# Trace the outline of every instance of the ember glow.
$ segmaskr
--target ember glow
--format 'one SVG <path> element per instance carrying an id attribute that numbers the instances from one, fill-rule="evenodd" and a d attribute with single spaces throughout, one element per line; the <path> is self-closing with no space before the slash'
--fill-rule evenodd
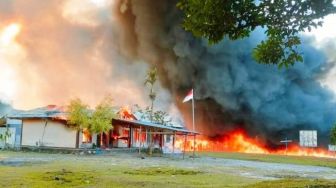
<path id="1" fill-rule="evenodd" d="M 197 136 L 195 144 L 195 151 L 222 152 L 237 152 L 241 153 L 262 154 L 274 154 L 296 156 L 302 156 L 325 157 L 335 157 L 335 154 L 330 152 L 325 149 L 319 148 L 302 148 L 295 143 L 289 145 L 286 152 L 285 146 L 282 146 L 276 149 L 267 148 L 265 144 L 257 138 L 250 138 L 243 132 L 245 131 L 237 130 L 232 132 L 226 136 L 219 138 L 213 139 L 202 136 Z M 194 141 L 192 137 L 188 138 L 185 144 L 185 137 L 181 137 L 176 140 L 175 147 L 183 151 L 185 147 L 185 151 L 193 151 L 194 145 Z"/>
<path id="2" fill-rule="evenodd" d="M 14 24 L 11 24 L 4 29 L 1 34 L 0 41 L 1 45 L 8 45 L 12 42 L 19 32 L 20 30 L 20 25 L 16 23 L 12 23 Z"/>
<path id="3" fill-rule="evenodd" d="M 21 55 L 22 54 L 22 50 L 20 46 L 16 43 L 15 39 L 19 33 L 21 29 L 21 26 L 17 23 L 12 23 L 2 28 L 0 28 L 0 65 L 1 69 L 0 80 L 0 98 L 7 100 L 9 99 L 15 94 L 17 85 L 16 80 L 15 62 L 15 61 L 12 60 L 15 59 L 17 55 Z"/>
<path id="4" fill-rule="evenodd" d="M 132 112 L 128 106 L 124 106 L 120 108 L 119 114 L 120 118 L 124 119 L 133 120 L 135 119 Z"/>

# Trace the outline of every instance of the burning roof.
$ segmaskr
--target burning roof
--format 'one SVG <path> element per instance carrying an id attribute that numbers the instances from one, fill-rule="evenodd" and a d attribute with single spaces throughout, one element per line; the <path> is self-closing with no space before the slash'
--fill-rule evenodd
<path id="1" fill-rule="evenodd" d="M 157 124 L 150 122 L 136 120 L 124 119 L 113 119 L 114 122 L 124 124 L 132 124 L 140 126 L 155 128 L 164 129 L 171 131 L 182 132 L 180 133 L 189 134 L 199 134 L 199 133 L 191 131 L 188 130 L 183 127 L 179 126 L 168 126 Z"/>
<path id="2" fill-rule="evenodd" d="M 27 119 L 34 118 L 48 118 L 53 119 L 62 120 L 66 121 L 67 119 L 68 114 L 66 111 L 66 107 L 62 106 L 52 105 L 47 105 L 47 106 L 25 111 L 16 111 L 12 113 L 7 116 L 9 118 Z M 165 128 L 169 127 L 171 130 L 180 131 L 186 131 L 183 126 L 179 125 L 167 126 L 149 122 L 138 117 L 127 107 L 123 107 L 119 108 L 116 107 L 112 110 L 116 111 L 117 116 L 116 120 L 124 122 L 132 123 L 140 125 L 153 127 L 160 128 Z"/>
<path id="3" fill-rule="evenodd" d="M 123 106 L 125 107 L 121 107 L 117 113 L 118 117 L 122 119 L 137 120 L 140 118 L 137 118 L 134 114 L 129 108 L 128 106 Z"/>
<path id="4" fill-rule="evenodd" d="M 119 108 L 119 110 L 117 113 L 117 117 L 119 118 L 115 118 L 114 121 L 116 121 L 119 123 L 129 123 L 141 126 L 166 129 L 173 131 L 177 131 L 185 133 L 194 133 L 194 132 L 186 130 L 183 125 L 173 124 L 170 126 L 158 124 L 159 123 L 152 122 L 148 119 L 144 118 L 142 114 L 138 111 L 139 112 L 134 112 L 127 106 L 126 106 Z"/>

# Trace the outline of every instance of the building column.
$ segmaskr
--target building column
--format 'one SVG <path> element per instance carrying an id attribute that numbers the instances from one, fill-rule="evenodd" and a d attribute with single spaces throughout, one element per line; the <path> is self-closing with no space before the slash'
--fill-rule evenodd
<path id="1" fill-rule="evenodd" d="M 174 130 L 172 145 L 173 143 L 173 155 L 175 151 L 175 142 L 176 132 Z"/>
<path id="2" fill-rule="evenodd" d="M 79 148 L 80 144 L 80 138 L 81 134 L 80 136 L 81 131 L 79 129 L 76 134 L 76 148 Z"/>
<path id="3" fill-rule="evenodd" d="M 94 133 L 91 135 L 92 139 L 92 144 L 95 144 L 97 147 L 97 135 L 98 134 Z"/>
<path id="4" fill-rule="evenodd" d="M 133 129 L 130 125 L 129 127 L 129 133 L 128 146 L 130 148 L 132 147 L 133 137 L 132 139 L 133 133 Z"/>
<path id="5" fill-rule="evenodd" d="M 109 131 L 106 133 L 104 133 L 106 137 L 106 143 L 105 141 L 106 145 L 106 148 L 110 148 L 110 142 L 109 144 L 110 140 L 110 132 Z"/>
<path id="6" fill-rule="evenodd" d="M 141 149 L 142 137 L 142 128 L 140 125 L 139 136 L 139 152 L 138 150 L 140 156 L 141 153 Z"/>

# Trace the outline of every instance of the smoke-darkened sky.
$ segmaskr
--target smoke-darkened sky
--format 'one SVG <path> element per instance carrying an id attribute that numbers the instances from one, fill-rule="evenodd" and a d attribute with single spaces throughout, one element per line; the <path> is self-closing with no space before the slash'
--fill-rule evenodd
<path id="1" fill-rule="evenodd" d="M 73 0 L 64 1 L 54 0 L 49 1 L 29 0 L 0 0 L 0 98 L 12 104 L 15 108 L 26 109 L 52 104 L 65 105 L 72 97 L 80 97 L 92 106 L 109 93 L 115 98 L 116 105 L 148 104 L 147 91 L 143 84 L 146 72 L 150 66 L 156 66 L 159 71 L 158 96 L 156 107 L 170 112 L 179 117 L 181 113 L 184 121 L 189 124 L 190 120 L 190 105 L 180 103 L 183 96 L 191 88 L 195 88 L 197 126 L 199 130 L 209 135 L 221 134 L 227 130 L 239 127 L 246 129 L 250 134 L 266 135 L 266 139 L 294 135 L 300 128 L 318 129 L 324 136 L 336 118 L 336 109 L 334 93 L 327 86 L 333 87 L 333 77 L 335 77 L 333 52 L 335 45 L 330 39 L 329 33 L 322 34 L 328 38 L 321 37 L 321 29 L 316 41 L 313 35 L 303 36 L 303 44 L 300 48 L 304 56 L 304 63 L 299 63 L 288 69 L 280 69 L 276 67 L 257 64 L 251 57 L 251 51 L 264 36 L 263 31 L 259 30 L 253 33 L 251 37 L 243 40 L 233 41 L 223 40 L 220 44 L 211 46 L 204 40 L 195 38 L 181 28 L 181 14 L 175 7 L 175 1 L 161 0 Z"/>
<path id="2" fill-rule="evenodd" d="M 48 104 L 66 104 L 70 98 L 78 97 L 92 105 L 96 103 L 109 93 L 114 97 L 117 105 L 146 104 L 147 100 L 143 84 L 148 65 L 140 59 L 128 59 L 126 53 L 127 44 L 122 39 L 125 31 L 120 30 L 120 25 L 124 24 L 116 15 L 119 10 L 112 1 L 103 2 L 74 0 L 66 1 L 48 1 L 18 0 L 12 1 L 0 0 L 0 26 L 1 34 L 8 42 L 1 42 L 0 61 L 1 70 L 0 79 L 0 95 L 2 99 L 9 102 L 16 108 L 27 109 Z M 168 100 L 167 92 L 161 91 L 161 100 Z M 14 31 L 7 31 L 14 27 Z"/>

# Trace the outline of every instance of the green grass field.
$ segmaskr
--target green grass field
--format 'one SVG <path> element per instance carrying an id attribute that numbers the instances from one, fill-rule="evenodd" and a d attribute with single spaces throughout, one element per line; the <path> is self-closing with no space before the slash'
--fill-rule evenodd
<path id="1" fill-rule="evenodd" d="M 160 167 L 142 167 L 106 164 L 95 161 L 88 161 L 84 162 L 80 161 L 55 161 L 42 164 L 29 164 L 17 167 L 7 166 L 0 166 L 0 187 L 73 187 L 125 187 L 129 188 L 142 187 L 158 187 L 162 188 L 179 187 L 238 187 L 242 185 L 246 185 L 257 182 L 256 180 L 233 175 L 220 173 L 216 174 L 205 173 L 197 170 L 184 169 L 172 167 L 158 166 Z"/>
<path id="2" fill-rule="evenodd" d="M 331 181 L 323 180 L 295 179 L 283 179 L 268 181 L 263 181 L 259 179 L 245 177 L 238 174 L 222 172 L 214 172 L 199 168 L 175 166 L 169 163 L 169 158 L 167 165 L 157 165 L 155 159 L 146 158 L 147 165 L 142 165 L 142 159 L 136 157 L 122 156 L 82 156 L 38 153 L 24 152 L 4 152 L 0 151 L 0 159 L 10 158 L 39 159 L 38 162 L 28 162 L 18 165 L 10 165 L 0 164 L 0 187 L 84 187 L 157 187 L 161 188 L 180 187 L 240 187 L 252 188 L 273 187 L 336 187 L 336 183 Z M 201 155 L 209 155 L 221 157 L 237 158 L 238 154 L 231 154 L 231 157 L 227 154 L 216 154 L 204 153 Z M 253 155 L 240 155 L 242 160 L 242 156 L 252 158 Z M 276 161 L 277 158 L 271 158 Z M 160 159 L 162 162 L 166 159 Z"/>
<path id="3" fill-rule="evenodd" d="M 279 155 L 251 154 L 243 153 L 221 152 L 198 152 L 197 155 L 200 156 L 205 156 L 217 158 L 237 159 L 242 160 L 259 161 L 263 162 L 280 163 L 292 164 L 305 165 L 320 166 L 325 167 L 336 168 L 336 158 L 320 158 L 316 157 L 300 156 L 291 156 Z"/>

